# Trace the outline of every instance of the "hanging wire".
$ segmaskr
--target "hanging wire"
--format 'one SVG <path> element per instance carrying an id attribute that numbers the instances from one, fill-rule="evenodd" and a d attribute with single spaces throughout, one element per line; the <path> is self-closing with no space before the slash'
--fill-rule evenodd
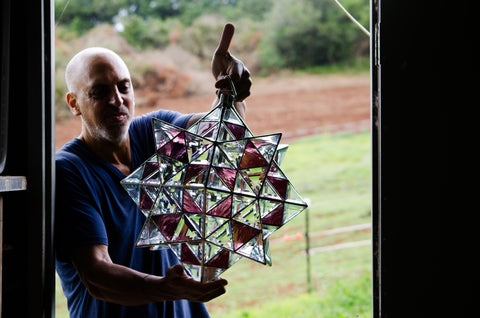
<path id="1" fill-rule="evenodd" d="M 338 0 L 334 0 L 335 2 L 349 18 L 368 36 L 370 37 L 370 32 L 361 24 L 348 12 Z"/>
<path id="2" fill-rule="evenodd" d="M 55 27 L 57 27 L 60 21 L 63 16 L 63 15 L 71 0 L 68 0 L 63 9 L 55 25 Z"/>

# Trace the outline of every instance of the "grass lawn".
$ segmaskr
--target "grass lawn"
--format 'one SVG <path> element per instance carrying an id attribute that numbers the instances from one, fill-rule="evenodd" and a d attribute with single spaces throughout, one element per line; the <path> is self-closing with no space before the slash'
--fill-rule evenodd
<path id="1" fill-rule="evenodd" d="M 311 203 L 308 209 L 310 246 L 313 250 L 320 247 L 330 247 L 311 254 L 310 259 L 311 269 L 310 273 L 311 293 L 307 293 L 307 260 L 305 252 L 306 210 L 271 236 L 270 245 L 273 266 L 269 267 L 244 258 L 225 272 L 222 276 L 229 281 L 226 294 L 206 304 L 213 317 L 319 317 L 323 318 L 336 317 L 371 317 L 371 311 L 371 232 L 368 225 L 371 221 L 371 173 L 370 136 L 369 131 L 357 134 L 317 135 L 297 140 L 290 145 L 281 168 L 304 199 L 309 199 Z M 57 317 L 67 317 L 65 300 L 57 289 Z M 363 226 L 356 230 L 332 231 L 328 230 L 343 228 L 359 224 Z M 361 242 L 353 247 L 346 248 L 350 242 Z"/>

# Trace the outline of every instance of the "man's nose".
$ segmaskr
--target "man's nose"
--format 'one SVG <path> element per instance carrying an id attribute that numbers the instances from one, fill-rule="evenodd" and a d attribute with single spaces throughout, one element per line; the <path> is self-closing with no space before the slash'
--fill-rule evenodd
<path id="1" fill-rule="evenodd" d="M 115 106 L 120 107 L 123 103 L 123 99 L 119 90 L 118 87 L 114 86 L 116 87 L 112 90 L 110 98 L 110 103 Z"/>

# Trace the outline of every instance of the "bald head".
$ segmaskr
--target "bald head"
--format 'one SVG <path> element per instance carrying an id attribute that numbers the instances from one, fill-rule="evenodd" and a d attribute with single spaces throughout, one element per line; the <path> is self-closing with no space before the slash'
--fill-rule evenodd
<path id="1" fill-rule="evenodd" d="M 88 78 L 90 72 L 95 63 L 101 63 L 107 61 L 116 64 L 130 77 L 128 69 L 121 57 L 111 50 L 100 47 L 93 47 L 82 50 L 71 59 L 66 68 L 65 74 L 65 78 L 68 90 L 71 92 L 77 92 L 80 83 L 84 83 Z"/>

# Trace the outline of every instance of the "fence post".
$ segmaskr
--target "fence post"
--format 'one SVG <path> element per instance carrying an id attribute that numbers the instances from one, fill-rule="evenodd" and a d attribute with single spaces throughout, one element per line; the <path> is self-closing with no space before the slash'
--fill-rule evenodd
<path id="1" fill-rule="evenodd" d="M 312 290 L 311 277 L 311 271 L 310 256 L 309 249 L 310 251 L 309 230 L 309 208 L 307 207 L 304 212 L 305 214 L 305 230 L 306 248 L 305 252 L 306 256 L 306 268 L 307 274 L 306 272 L 307 286 L 307 293 L 311 293 L 313 289 Z M 311 200 L 307 198 L 306 197 L 305 201 L 309 207 L 311 203 Z"/>

